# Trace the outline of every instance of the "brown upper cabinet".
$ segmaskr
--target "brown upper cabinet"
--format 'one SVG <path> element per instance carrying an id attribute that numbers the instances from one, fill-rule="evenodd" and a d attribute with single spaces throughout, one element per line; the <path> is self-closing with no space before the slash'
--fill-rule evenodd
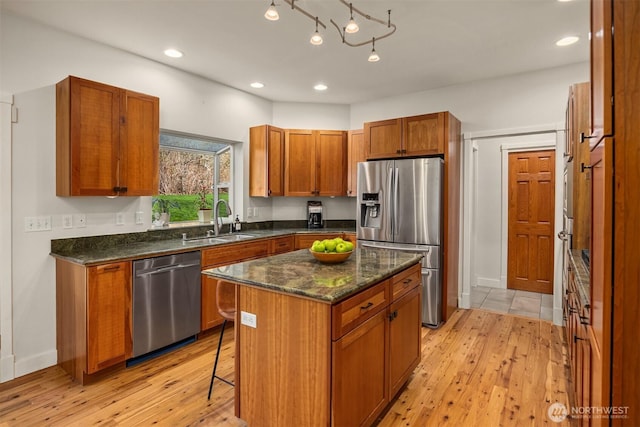
<path id="1" fill-rule="evenodd" d="M 604 137 L 613 135 L 613 29 L 611 0 L 591 0 L 591 39 L 590 43 L 591 55 L 590 67 L 591 75 L 590 83 L 591 107 L 591 134 L 588 139 L 592 150 Z"/>
<path id="2" fill-rule="evenodd" d="M 56 84 L 56 195 L 61 196 L 144 196 L 156 194 L 158 190 L 159 168 L 159 98 L 75 77 L 70 76 Z"/>
<path id="3" fill-rule="evenodd" d="M 407 156 L 420 156 L 444 154 L 445 145 L 448 139 L 448 133 L 445 124 L 445 112 L 427 114 L 373 122 L 364 123 L 364 137 L 369 159 L 388 158 Z"/>
<path id="4" fill-rule="evenodd" d="M 357 163 L 366 161 L 367 157 L 367 148 L 364 139 L 364 131 L 362 129 L 358 130 L 348 131 L 348 165 L 347 188 L 347 196 L 352 197 L 357 197 Z"/>
<path id="5" fill-rule="evenodd" d="M 250 158 L 249 181 L 249 188 L 250 196 L 257 197 L 284 196 L 284 181 L 283 177 L 284 163 L 284 130 L 270 125 L 263 125 L 250 128 L 250 143 L 249 154 Z"/>
<path id="6" fill-rule="evenodd" d="M 285 148 L 284 191 L 285 196 L 345 196 L 347 181 L 347 131 L 319 130 L 285 130 Z"/>
<path id="7" fill-rule="evenodd" d="M 584 249 L 589 248 L 589 244 L 591 221 L 591 204 L 590 149 L 589 144 L 583 136 L 589 134 L 590 130 L 589 108 L 590 102 L 590 90 L 588 82 L 570 85 L 567 107 L 567 122 L 566 127 L 567 153 L 573 164 L 572 170 L 572 202 L 574 223 L 572 249 Z"/>

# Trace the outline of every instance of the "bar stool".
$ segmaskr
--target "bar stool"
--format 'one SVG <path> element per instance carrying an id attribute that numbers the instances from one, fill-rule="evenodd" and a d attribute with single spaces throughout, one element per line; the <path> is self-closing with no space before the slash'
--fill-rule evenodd
<path id="1" fill-rule="evenodd" d="M 228 321 L 234 321 L 236 313 L 235 298 L 236 285 L 234 283 L 221 280 L 219 280 L 216 289 L 216 300 L 218 311 L 224 319 L 222 326 L 211 379 L 208 396 L 208 400 L 210 400 L 215 377 L 216 378 L 234 387 L 234 383 L 216 375 L 216 371 L 219 359 L 220 352 L 225 328 Z"/>

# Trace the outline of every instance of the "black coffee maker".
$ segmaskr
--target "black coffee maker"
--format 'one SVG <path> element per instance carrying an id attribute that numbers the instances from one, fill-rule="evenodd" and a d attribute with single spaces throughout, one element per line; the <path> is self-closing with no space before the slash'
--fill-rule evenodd
<path id="1" fill-rule="evenodd" d="M 319 228 L 323 228 L 322 210 L 323 210 L 321 201 L 308 201 L 307 205 L 308 211 L 308 228 L 312 229 Z"/>

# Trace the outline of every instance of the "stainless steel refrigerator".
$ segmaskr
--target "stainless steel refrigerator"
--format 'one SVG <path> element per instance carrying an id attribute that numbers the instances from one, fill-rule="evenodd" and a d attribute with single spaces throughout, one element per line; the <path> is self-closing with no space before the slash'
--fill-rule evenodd
<path id="1" fill-rule="evenodd" d="M 441 270 L 442 213 L 443 161 L 440 157 L 428 158 L 372 161 L 358 163 L 357 186 L 357 238 L 359 247 L 374 246 L 404 251 L 421 252 L 424 256 L 422 263 L 422 323 L 427 326 L 438 327 L 442 320 Z"/>

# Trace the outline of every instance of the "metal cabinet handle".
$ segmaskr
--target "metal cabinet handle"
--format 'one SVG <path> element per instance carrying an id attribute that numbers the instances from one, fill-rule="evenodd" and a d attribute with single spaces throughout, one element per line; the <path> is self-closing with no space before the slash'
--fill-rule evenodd
<path id="1" fill-rule="evenodd" d="M 585 165 L 585 163 L 581 163 L 581 172 L 583 173 L 588 169 L 592 169 L 592 166 L 590 165 Z"/>
<path id="2" fill-rule="evenodd" d="M 588 136 L 583 133 L 585 132 L 581 132 L 580 135 L 580 143 L 584 143 L 585 141 L 585 140 L 594 138 L 597 136 L 591 136 L 593 135 Z"/>
<path id="3" fill-rule="evenodd" d="M 369 302 L 366 306 L 361 306 L 360 309 L 362 310 L 366 310 L 370 308 L 370 307 L 374 305 L 374 303 L 373 302 Z"/>

